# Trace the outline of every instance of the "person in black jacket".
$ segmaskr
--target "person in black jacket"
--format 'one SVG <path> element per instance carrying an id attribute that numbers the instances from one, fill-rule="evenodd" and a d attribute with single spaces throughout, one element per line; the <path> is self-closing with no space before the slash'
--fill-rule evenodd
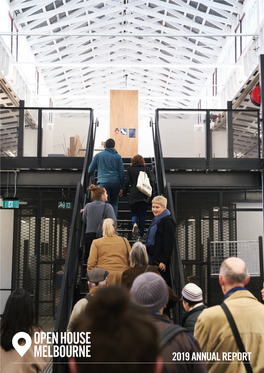
<path id="1" fill-rule="evenodd" d="M 158 266 L 161 274 L 167 284 L 171 287 L 170 268 L 169 269 L 170 260 L 173 249 L 175 242 L 175 235 L 176 223 L 172 217 L 170 212 L 167 208 L 167 199 L 162 196 L 156 196 L 152 201 L 152 210 L 154 217 L 149 228 L 147 232 L 146 242 L 147 250 L 149 257 L 149 264 Z"/>
<path id="2" fill-rule="evenodd" d="M 203 293 L 200 287 L 193 283 L 187 283 L 182 290 L 182 301 L 185 311 L 183 315 L 182 326 L 185 327 L 193 336 L 194 332 L 195 324 L 199 315 L 206 307 L 203 302 Z"/>
<path id="3" fill-rule="evenodd" d="M 123 195 L 126 196 L 129 189 L 129 184 L 131 187 L 129 193 L 129 202 L 131 210 L 131 216 L 133 228 L 132 230 L 132 234 L 138 236 L 139 240 L 142 240 L 144 233 L 146 216 L 146 212 L 151 201 L 151 197 L 149 197 L 137 189 L 136 185 L 137 185 L 138 176 L 140 171 L 144 171 L 148 175 L 152 188 L 152 194 L 154 190 L 154 182 L 149 168 L 145 166 L 145 162 L 144 158 L 140 155 L 135 155 L 131 160 L 131 165 L 127 172 L 124 186 Z"/>

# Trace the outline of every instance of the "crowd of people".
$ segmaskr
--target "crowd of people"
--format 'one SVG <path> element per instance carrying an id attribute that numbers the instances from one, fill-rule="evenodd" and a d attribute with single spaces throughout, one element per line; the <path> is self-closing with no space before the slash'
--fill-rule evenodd
<path id="1" fill-rule="evenodd" d="M 140 170 L 147 174 L 154 191 L 153 179 L 140 154 L 133 157 L 126 179 L 121 169 L 119 156 L 114 147 L 114 140 L 110 139 L 106 143 L 106 150 L 95 157 L 89 168 L 90 175 L 98 168 L 98 185 L 90 185 L 92 201 L 81 210 L 82 218 L 86 225 L 85 242 L 85 260 L 87 260 L 87 282 L 89 291 L 86 296 L 75 304 L 69 319 L 67 332 L 72 333 L 88 332 L 91 336 L 91 352 L 89 356 L 78 356 L 69 358 L 69 369 L 71 373 L 102 373 L 106 371 L 110 373 L 162 373 L 202 373 L 206 372 L 217 373 L 264 372 L 264 360 L 261 353 L 264 346 L 264 305 L 255 298 L 245 287 L 250 279 L 245 262 L 237 257 L 231 257 L 224 260 L 220 268 L 219 281 L 224 297 L 221 305 L 205 307 L 202 288 L 193 283 L 187 283 L 181 291 L 181 298 L 171 289 L 170 259 L 174 246 L 176 224 L 167 207 L 167 199 L 163 196 L 147 196 L 137 189 L 137 180 Z M 42 330 L 40 326 L 34 323 L 33 301 L 26 290 L 15 290 L 8 299 L 1 321 L 1 372 L 42 372 L 49 360 L 33 356 L 34 343 L 22 357 L 13 348 L 12 337 L 21 330 L 32 337 L 35 332 Z M 138 236 L 138 240 L 131 247 L 127 238 L 119 236 L 116 231 L 117 221 L 117 199 L 128 193 L 131 211 L 132 233 Z M 169 309 L 181 300 L 182 304 L 183 318 L 180 326 L 171 322 Z M 145 235 L 145 216 L 150 203 L 154 217 Z M 103 218 L 102 233 L 97 232 Z M 264 286 L 260 293 L 264 301 Z M 146 246 L 142 242 L 145 236 Z"/>

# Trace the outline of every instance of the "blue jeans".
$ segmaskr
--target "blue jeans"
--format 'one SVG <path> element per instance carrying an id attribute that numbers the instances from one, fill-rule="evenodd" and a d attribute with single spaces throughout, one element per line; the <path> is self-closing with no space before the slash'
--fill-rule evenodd
<path id="1" fill-rule="evenodd" d="M 148 207 L 148 203 L 147 203 L 144 201 L 140 201 L 130 205 L 131 209 L 131 218 L 133 226 L 136 223 L 138 226 L 139 233 L 139 237 L 143 237 L 144 233 L 145 226 L 146 214 Z"/>
<path id="2" fill-rule="evenodd" d="M 108 200 L 107 202 L 112 205 L 113 208 L 116 216 L 117 218 L 118 210 L 118 203 L 120 188 L 120 184 L 118 183 L 101 183 L 97 185 L 99 185 L 103 186 L 106 190 L 108 195 Z"/>

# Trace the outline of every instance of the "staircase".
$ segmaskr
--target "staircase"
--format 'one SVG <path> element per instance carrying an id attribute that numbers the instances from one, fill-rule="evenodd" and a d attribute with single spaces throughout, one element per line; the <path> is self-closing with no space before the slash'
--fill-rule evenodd
<path id="1" fill-rule="evenodd" d="M 119 198 L 118 210 L 117 231 L 119 235 L 127 238 L 131 246 L 136 242 L 138 237 L 132 235 L 132 230 L 131 213 L 130 206 L 128 201 L 130 196 L 127 196 Z M 151 206 L 150 204 L 146 216 L 146 223 L 144 235 L 144 239 L 145 239 L 148 228 L 153 218 L 153 215 L 151 210 Z M 155 168 L 154 163 L 154 158 L 145 158 L 145 162 L 147 167 L 154 173 Z M 131 158 L 123 158 L 123 162 L 125 173 L 130 166 L 131 162 Z"/>
<path id="2" fill-rule="evenodd" d="M 136 242 L 138 237 L 132 236 L 132 230 L 131 213 L 130 206 L 128 200 L 128 194 L 127 196 L 119 198 L 118 208 L 117 227 L 117 232 L 119 236 L 122 236 L 127 238 L 131 246 Z M 82 269 L 81 274 L 79 281 L 79 285 L 77 286 L 76 293 L 75 301 L 83 297 L 87 294 L 88 290 L 87 280 L 86 276 L 87 264 L 83 262 L 83 255 L 80 259 L 80 265 Z M 144 239 L 145 239 L 148 228 L 153 218 L 153 215 L 151 210 L 151 206 L 150 204 L 146 216 L 146 223 L 145 228 Z M 155 169 L 154 158 L 145 158 L 145 162 L 147 167 L 154 173 Z M 131 162 L 131 158 L 123 158 L 123 162 L 125 173 L 130 166 Z M 145 243 L 145 241 L 142 242 Z"/>

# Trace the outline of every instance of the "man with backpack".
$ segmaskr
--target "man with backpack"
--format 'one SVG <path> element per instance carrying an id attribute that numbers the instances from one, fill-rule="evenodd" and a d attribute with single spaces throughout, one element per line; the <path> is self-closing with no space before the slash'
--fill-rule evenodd
<path id="1" fill-rule="evenodd" d="M 178 325 L 172 324 L 168 317 L 163 314 L 164 308 L 168 302 L 169 296 L 167 284 L 163 278 L 155 273 L 149 272 L 139 275 L 134 281 L 131 290 L 132 299 L 139 304 L 140 304 L 150 312 L 153 321 L 160 335 L 159 344 L 161 351 L 161 355 L 164 361 L 163 372 L 171 373 L 175 372 L 186 373 L 202 373 L 207 372 L 205 364 L 201 358 L 201 349 L 196 339 L 184 328 Z"/>

